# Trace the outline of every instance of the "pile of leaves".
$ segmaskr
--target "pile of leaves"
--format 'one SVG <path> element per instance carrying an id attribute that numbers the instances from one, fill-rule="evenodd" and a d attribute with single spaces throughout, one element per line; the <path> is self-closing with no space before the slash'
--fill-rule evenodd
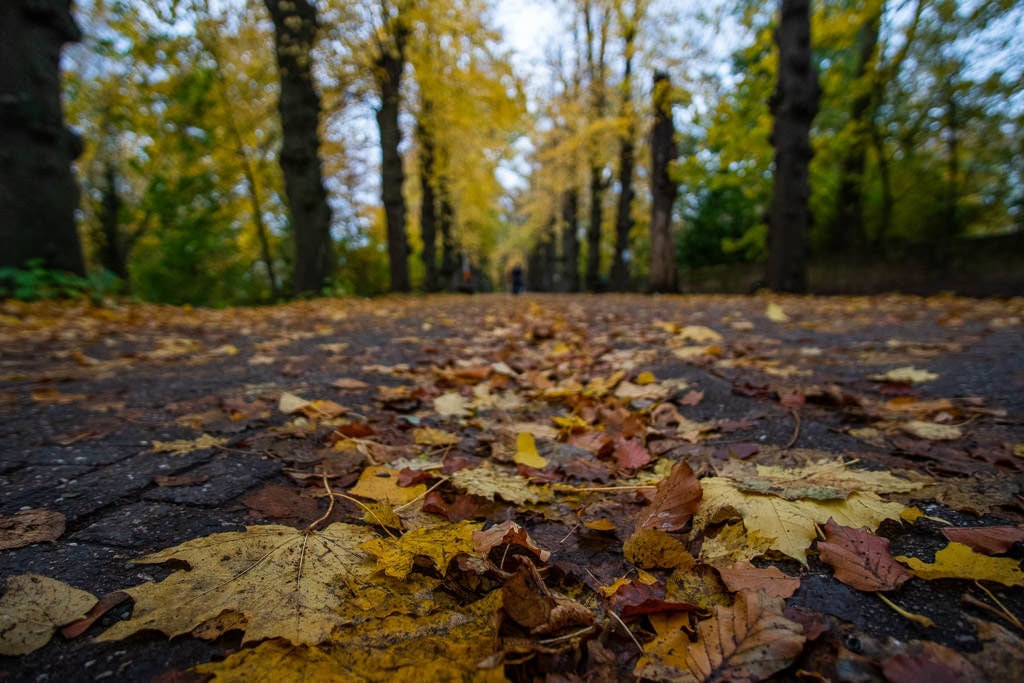
<path id="1" fill-rule="evenodd" d="M 188 438 L 149 442 L 154 458 L 208 451 L 279 462 L 282 474 L 241 498 L 254 523 L 242 530 L 214 533 L 135 559 L 139 564 L 167 566 L 168 575 L 100 598 L 42 575 L 12 575 L 0 603 L 0 654 L 22 657 L 45 645 L 59 628 L 67 639 L 88 633 L 100 642 L 185 636 L 224 644 L 224 658 L 194 666 L 191 674 L 214 680 L 640 680 L 669 681 L 846 680 L 1013 680 L 1024 672 L 1021 498 L 1024 440 L 1017 418 L 980 397 L 927 394 L 947 358 L 988 332 L 1024 327 L 1022 303 L 883 299 L 542 299 L 440 298 L 378 302 L 304 302 L 272 309 L 219 312 L 133 306 L 105 310 L 54 304 L 6 304 L 3 335 L 18 370 L 0 405 L 13 412 L 26 398 L 41 406 L 91 404 L 103 414 L 124 414 L 132 409 L 100 395 L 63 393 L 51 385 L 56 374 L 82 382 L 239 365 L 261 380 L 166 406 Z M 0 548 L 56 541 L 65 529 L 60 511 L 30 508 L 0 519 Z M 937 321 L 946 338 L 876 338 L 896 322 L 906 328 Z M 111 428 L 82 424 L 68 441 L 103 439 Z M 186 470 L 153 482 L 155 487 L 201 484 Z M 41 345 L 51 355 L 30 366 L 17 353 Z M 110 608 L 131 599 L 131 618 L 117 621 Z"/>

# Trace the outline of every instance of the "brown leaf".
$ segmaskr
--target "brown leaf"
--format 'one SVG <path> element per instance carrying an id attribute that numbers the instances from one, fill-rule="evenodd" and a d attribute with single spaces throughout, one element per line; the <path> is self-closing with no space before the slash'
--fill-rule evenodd
<path id="1" fill-rule="evenodd" d="M 18 548 L 41 542 L 49 542 L 56 541 L 65 531 L 65 516 L 60 513 L 44 509 L 20 510 L 11 516 L 0 516 L 0 550 Z"/>
<path id="2" fill-rule="evenodd" d="M 671 601 L 665 599 L 665 587 L 660 584 L 649 584 L 634 580 L 621 585 L 610 598 L 611 607 L 624 618 L 645 614 L 700 610 L 701 607 L 688 603 Z"/>
<path id="3" fill-rule="evenodd" d="M 801 626 L 782 616 L 783 600 L 760 593 L 740 592 L 732 607 L 714 607 L 714 616 L 699 623 L 697 641 L 691 643 L 687 634 L 679 628 L 668 629 L 646 645 L 634 672 L 638 676 L 659 681 L 678 681 L 682 683 L 696 683 L 708 681 L 757 681 L 785 668 L 800 654 L 805 641 Z"/>
<path id="4" fill-rule="evenodd" d="M 738 562 L 730 568 L 723 568 L 718 570 L 723 581 L 730 591 L 736 592 L 743 591 L 756 592 L 760 590 L 774 597 L 785 598 L 791 597 L 800 587 L 800 578 L 790 576 L 773 566 L 758 568 L 746 562 Z"/>
<path id="5" fill-rule="evenodd" d="M 1024 525 L 1012 526 L 975 527 L 966 527 L 948 528 L 941 530 L 948 540 L 966 545 L 979 552 L 990 554 L 1002 554 L 1008 552 L 1014 543 L 1024 542 Z"/>
<path id="6" fill-rule="evenodd" d="M 913 576 L 892 558 L 889 548 L 889 541 L 865 530 L 842 526 L 830 519 L 825 526 L 826 541 L 820 541 L 817 547 L 822 560 L 834 568 L 836 578 L 845 584 L 862 591 L 892 591 Z"/>
<path id="7" fill-rule="evenodd" d="M 184 474 L 186 475 L 156 475 L 153 479 L 154 483 L 162 487 L 194 486 L 206 482 L 209 478 L 204 475 Z"/>
<path id="8" fill-rule="evenodd" d="M 691 467 L 686 462 L 678 462 L 673 467 L 669 475 L 658 484 L 653 501 L 641 514 L 638 520 L 637 529 L 652 528 L 664 531 L 676 531 L 685 527 L 696 511 L 702 496 L 701 486 Z"/>
<path id="9" fill-rule="evenodd" d="M 299 522 L 309 522 L 316 518 L 318 513 L 318 506 L 316 500 L 309 496 L 303 495 L 302 491 L 293 487 L 274 484 L 269 484 L 261 488 L 245 495 L 242 500 L 243 504 L 253 512 L 262 517 L 276 521 Z"/>
<path id="10" fill-rule="evenodd" d="M 933 642 L 926 642 L 921 644 L 922 652 L 900 653 L 879 661 L 888 683 L 918 683 L 926 681 L 930 683 L 956 683 L 979 680 L 980 673 L 972 664 L 956 651 Z"/>
<path id="11" fill-rule="evenodd" d="M 502 606 L 505 612 L 513 621 L 527 629 L 534 629 L 548 623 L 554 606 L 554 600 L 534 566 L 528 562 L 522 562 L 518 570 L 502 587 Z"/>
<path id="12" fill-rule="evenodd" d="M 480 555 L 486 557 L 494 547 L 506 544 L 515 544 L 526 548 L 538 559 L 542 562 L 547 562 L 551 555 L 549 551 L 539 548 L 524 528 L 510 520 L 481 531 L 475 531 L 472 536 L 474 547 Z"/>

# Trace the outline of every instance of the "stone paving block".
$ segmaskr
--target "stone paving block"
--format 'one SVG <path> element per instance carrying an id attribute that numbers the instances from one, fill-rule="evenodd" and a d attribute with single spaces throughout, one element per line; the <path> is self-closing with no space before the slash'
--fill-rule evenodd
<path id="1" fill-rule="evenodd" d="M 0 513 L 9 514 L 26 507 L 53 507 L 53 502 L 69 481 L 89 473 L 94 468 L 85 466 L 30 466 L 21 468 L 0 476 Z"/>
<path id="2" fill-rule="evenodd" d="M 89 592 L 99 597 L 109 592 L 140 583 L 144 579 L 139 577 L 140 567 L 129 562 L 135 557 L 133 551 L 86 543 L 69 542 L 61 540 L 55 543 L 42 543 L 0 552 L 0 590 L 4 589 L 10 577 L 23 574 L 38 574 L 62 581 L 72 586 Z"/>
<path id="3" fill-rule="evenodd" d="M 233 500 L 255 485 L 277 473 L 281 467 L 280 463 L 256 456 L 236 455 L 232 454 L 220 456 L 205 465 L 189 470 L 189 476 L 207 477 L 206 481 L 195 486 L 159 487 L 145 493 L 144 500 L 202 505 L 218 505 Z"/>
<path id="4" fill-rule="evenodd" d="M 101 518 L 71 536 L 72 540 L 136 549 L 141 553 L 154 551 L 179 544 L 191 539 L 219 532 L 242 530 L 245 521 L 243 512 L 230 513 L 191 506 L 152 502 L 137 502 L 105 514 Z"/>
<path id="5" fill-rule="evenodd" d="M 179 473 L 206 461 L 213 457 L 213 452 L 209 449 L 183 454 L 165 454 L 144 452 L 112 465 L 96 469 L 70 482 L 53 496 L 53 502 L 46 506 L 62 512 L 72 520 L 93 512 L 119 499 L 136 494 L 153 485 L 153 478 L 158 475 L 170 475 Z"/>

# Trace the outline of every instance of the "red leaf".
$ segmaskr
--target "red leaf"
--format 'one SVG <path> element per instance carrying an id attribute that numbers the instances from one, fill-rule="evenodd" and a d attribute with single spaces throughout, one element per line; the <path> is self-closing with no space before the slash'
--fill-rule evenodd
<path id="1" fill-rule="evenodd" d="M 651 462 L 651 457 L 647 450 L 637 441 L 633 439 L 625 439 L 621 437 L 616 437 L 615 442 L 616 446 L 614 456 L 620 467 L 633 470 L 643 467 Z"/>
<path id="2" fill-rule="evenodd" d="M 791 597 L 800 587 L 800 580 L 784 573 L 776 567 L 757 568 L 747 562 L 738 562 L 730 568 L 724 568 L 718 570 L 723 582 L 730 591 L 735 592 L 746 590 L 755 592 L 760 590 L 772 596 L 783 598 Z"/>

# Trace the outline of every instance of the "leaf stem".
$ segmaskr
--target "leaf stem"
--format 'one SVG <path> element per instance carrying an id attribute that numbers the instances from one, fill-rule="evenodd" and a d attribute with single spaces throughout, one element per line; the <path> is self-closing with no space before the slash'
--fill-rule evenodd
<path id="1" fill-rule="evenodd" d="M 331 490 L 328 477 L 325 471 L 322 475 L 322 482 L 328 496 L 329 503 L 327 511 L 319 518 L 308 525 L 305 530 L 307 534 L 313 531 L 315 527 L 327 519 L 328 519 L 333 511 L 334 505 L 334 495 Z"/>
<path id="2" fill-rule="evenodd" d="M 888 606 L 903 617 L 926 627 L 935 627 L 935 623 L 931 619 L 926 616 L 912 613 L 900 607 L 886 597 L 880 592 L 876 592 L 877 597 L 883 601 Z"/>

